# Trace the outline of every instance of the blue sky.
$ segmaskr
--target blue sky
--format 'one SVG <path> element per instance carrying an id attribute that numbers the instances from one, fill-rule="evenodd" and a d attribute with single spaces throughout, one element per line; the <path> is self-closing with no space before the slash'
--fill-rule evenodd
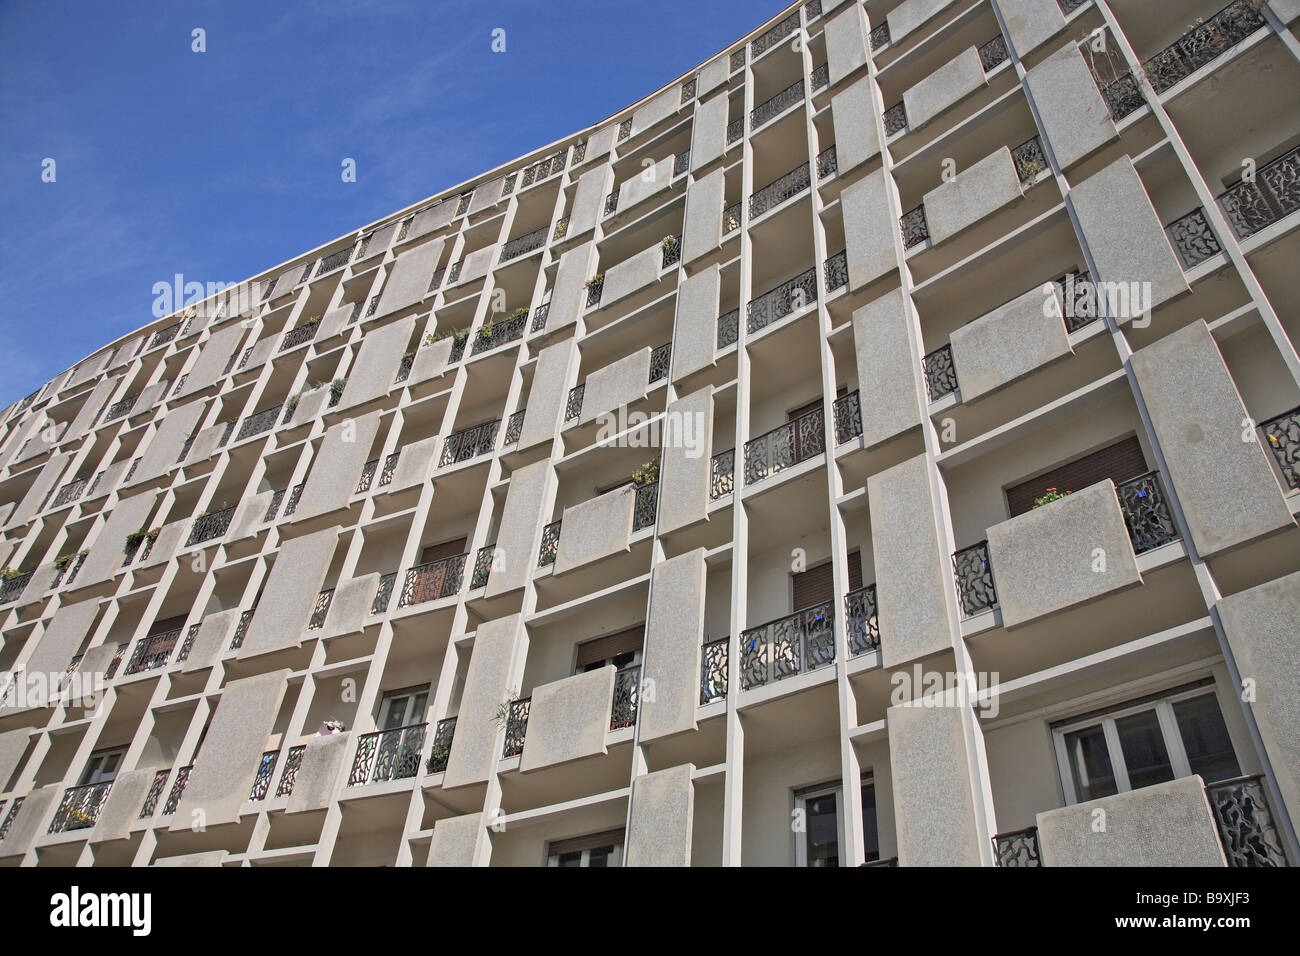
<path id="1" fill-rule="evenodd" d="M 21 397 L 100 346 L 152 320 L 153 285 L 181 272 L 187 280 L 236 282 L 611 114 L 705 59 L 783 8 L 781 1 L 730 0 L 435 2 L 415 0 L 248 2 L 0 0 L 0 350 L 0 408 Z M 357 182 L 341 181 L 343 158 L 356 159 Z M 506 53 L 491 52 L 492 30 L 506 30 Z M 206 53 L 191 51 L 193 29 L 206 32 Z M 54 159 L 55 182 L 42 182 L 44 159 Z"/>

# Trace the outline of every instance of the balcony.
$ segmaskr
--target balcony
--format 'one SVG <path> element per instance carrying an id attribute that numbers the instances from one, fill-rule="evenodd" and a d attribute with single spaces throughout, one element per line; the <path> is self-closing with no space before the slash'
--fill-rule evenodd
<path id="1" fill-rule="evenodd" d="M 470 581 L 470 589 L 475 589 L 486 586 L 492 569 L 492 560 L 494 556 L 496 546 L 494 542 L 478 550 Z"/>
<path id="2" fill-rule="evenodd" d="M 900 227 L 905 250 L 927 243 L 930 237 L 925 212 L 924 204 L 922 203 L 900 217 Z"/>
<path id="3" fill-rule="evenodd" d="M 1222 252 L 1222 247 L 1209 222 L 1202 207 L 1201 206 L 1165 226 L 1165 232 L 1184 269 L 1191 269 L 1203 262 Z"/>
<path id="4" fill-rule="evenodd" d="M 439 462 L 440 468 L 470 460 L 493 451 L 500 420 L 495 420 L 464 429 L 454 433 L 446 439 Z"/>
<path id="5" fill-rule="evenodd" d="M 272 407 L 264 409 L 246 418 L 241 425 L 235 440 L 239 441 L 268 431 L 274 427 L 279 418 L 284 404 L 278 404 Z"/>
<path id="6" fill-rule="evenodd" d="M 834 662 L 835 657 L 834 634 L 831 602 L 826 602 L 744 631 L 741 635 L 741 669 L 742 689 L 747 690 L 804 673 Z"/>
<path id="7" fill-rule="evenodd" d="M 1263 423 L 1260 427 L 1265 439 L 1265 444 L 1277 463 L 1289 490 L 1300 489 L 1300 406 Z"/>
<path id="8" fill-rule="evenodd" d="M 1300 146 L 1256 170 L 1254 182 L 1243 182 L 1231 187 L 1218 197 L 1218 202 L 1238 239 L 1243 240 L 1276 222 L 1300 208 Z"/>
<path id="9" fill-rule="evenodd" d="M 242 613 L 234 633 L 230 646 L 230 650 L 236 650 L 242 647 L 249 625 L 255 612 L 256 607 Z"/>
<path id="10" fill-rule="evenodd" d="M 721 350 L 737 342 L 739 331 L 739 309 L 734 309 L 724 314 L 719 316 L 717 327 L 717 348 Z"/>
<path id="11" fill-rule="evenodd" d="M 306 630 L 315 630 L 323 628 L 334 593 L 334 589 L 330 588 L 319 592 L 307 625 Z"/>
<path id="12" fill-rule="evenodd" d="M 88 785 L 69 788 L 65 791 L 48 830 L 51 834 L 91 828 L 95 825 L 106 801 L 112 785 L 112 780 Z"/>
<path id="13" fill-rule="evenodd" d="M 632 533 L 654 526 L 656 521 L 659 489 L 658 481 L 638 486 L 636 490 L 636 497 L 634 503 Z"/>
<path id="14" fill-rule="evenodd" d="M 426 773 L 442 773 L 447 769 L 457 718 L 453 716 L 440 721 L 436 726 L 435 733 L 426 767 Z"/>
<path id="15" fill-rule="evenodd" d="M 876 585 L 872 584 L 848 593 L 844 599 L 848 633 L 848 652 L 851 657 L 880 649 L 880 633 L 879 629 Z"/>
<path id="16" fill-rule="evenodd" d="M 836 148 L 833 144 L 817 155 L 816 160 L 817 177 L 819 182 L 838 173 L 838 165 Z"/>
<path id="17" fill-rule="evenodd" d="M 175 660 L 178 664 L 187 660 L 192 649 L 196 637 L 201 627 L 201 622 L 190 625 L 185 638 L 177 652 Z"/>
<path id="18" fill-rule="evenodd" d="M 287 755 L 284 768 L 275 795 L 279 797 L 288 796 L 292 794 L 305 751 L 305 745 L 298 745 L 290 749 Z"/>
<path id="19" fill-rule="evenodd" d="M 398 572 L 391 572 L 382 575 L 374 598 L 371 605 L 370 614 L 375 615 L 386 613 L 390 604 Z"/>
<path id="20" fill-rule="evenodd" d="M 153 816 L 164 791 L 171 772 L 170 768 L 157 771 L 144 800 L 140 814 L 138 819 L 146 819 Z"/>
<path id="21" fill-rule="evenodd" d="M 615 676 L 612 704 L 610 730 L 616 730 L 632 726 L 636 723 L 639 701 L 639 692 L 641 677 L 641 667 L 633 666 L 618 671 Z"/>
<path id="22" fill-rule="evenodd" d="M 105 424 L 128 415 L 140 397 L 140 393 L 125 397 L 107 408 L 100 423 Z"/>
<path id="23" fill-rule="evenodd" d="M 163 816 L 174 814 L 179 804 L 193 769 L 193 765 L 188 765 L 179 769 L 163 808 Z"/>
<path id="24" fill-rule="evenodd" d="M 165 667 L 178 642 L 183 628 L 177 628 L 149 636 L 138 642 L 123 674 L 128 675 Z"/>
<path id="25" fill-rule="evenodd" d="M 499 262 L 503 263 L 522 256 L 541 248 L 545 245 L 550 227 L 547 225 L 511 240 L 505 243 L 501 249 Z"/>
<path id="26" fill-rule="evenodd" d="M 533 333 L 539 332 L 546 327 L 549 316 L 550 301 L 541 303 L 533 312 L 530 332 Z"/>
<path id="27" fill-rule="evenodd" d="M 800 28 L 800 12 L 796 10 L 783 20 L 752 41 L 750 45 L 752 56 L 755 60 L 766 51 L 778 45 L 787 37 L 797 32 Z"/>
<path id="28" fill-rule="evenodd" d="M 1289 864 L 1268 798 L 1263 775 L 1257 774 L 1208 784 L 1205 789 L 1228 865 L 1234 867 L 1285 867 Z"/>
<path id="29" fill-rule="evenodd" d="M 363 735 L 360 739 L 348 781 L 348 787 L 415 777 L 419 771 L 420 755 L 424 740 L 427 724 L 422 723 Z"/>
<path id="30" fill-rule="evenodd" d="M 312 322 L 299 325 L 285 335 L 279 348 L 281 353 L 289 350 L 310 341 L 315 337 L 320 325 L 320 320 L 318 319 Z"/>
<path id="31" fill-rule="evenodd" d="M 710 500 L 716 500 L 734 493 L 734 466 L 735 456 L 734 449 L 730 449 L 712 456 L 710 466 Z"/>
<path id="32" fill-rule="evenodd" d="M 952 558 L 958 596 L 963 616 L 968 617 L 996 607 L 998 601 L 986 540 L 955 552 Z"/>
<path id="33" fill-rule="evenodd" d="M 0 583 L 0 604 L 4 604 L 14 600 L 20 595 L 35 572 L 33 570 L 4 578 Z"/>
<path id="34" fill-rule="evenodd" d="M 1116 485 L 1116 491 L 1135 554 L 1141 554 L 1179 539 L 1179 534 L 1171 513 L 1159 473 L 1154 471 Z"/>
<path id="35" fill-rule="evenodd" d="M 700 705 L 706 705 L 726 698 L 728 686 L 728 672 L 729 638 L 723 638 L 703 644 L 701 655 L 700 690 Z"/>
<path id="36" fill-rule="evenodd" d="M 1175 42 L 1144 62 L 1143 69 L 1155 92 L 1161 94 L 1209 63 L 1254 32 L 1266 26 L 1266 21 L 1248 0 L 1235 0 L 1211 17 L 1188 31 Z"/>
<path id="37" fill-rule="evenodd" d="M 757 190 L 749 198 L 749 218 L 751 222 L 799 194 L 809 189 L 811 182 L 809 164 L 806 162 Z"/>
<path id="38" fill-rule="evenodd" d="M 84 492 L 91 478 L 87 477 L 65 484 L 54 498 L 50 506 L 52 508 L 58 508 L 78 500 Z"/>
<path id="39" fill-rule="evenodd" d="M 539 568 L 554 564 L 558 549 L 562 520 L 557 520 L 547 525 L 543 528 L 541 544 L 539 550 Z"/>
<path id="40" fill-rule="evenodd" d="M 461 587 L 468 554 L 461 554 L 414 567 L 407 571 L 399 601 L 399 607 L 407 607 L 456 595 Z"/>
<path id="41" fill-rule="evenodd" d="M 375 474 L 379 469 L 379 458 L 368 461 L 363 467 L 363 471 L 354 494 L 362 494 L 368 492 L 374 483 Z M 394 452 L 385 458 L 383 469 L 379 473 L 379 479 L 375 487 L 381 487 L 391 483 L 400 457 L 400 452 Z"/>
<path id="42" fill-rule="evenodd" d="M 818 407 L 756 438 L 747 441 L 744 447 L 744 476 L 746 485 L 752 485 L 824 452 L 824 411 Z"/>
<path id="43" fill-rule="evenodd" d="M 211 512 L 196 519 L 192 527 L 186 542 L 186 547 L 190 547 L 225 535 L 229 529 L 236 507 L 232 505 L 217 511 Z"/>
<path id="44" fill-rule="evenodd" d="M 754 108 L 750 114 L 750 131 L 754 132 L 796 104 L 803 101 L 805 94 L 805 81 L 801 79 Z"/>
<path id="45" fill-rule="evenodd" d="M 957 390 L 958 382 L 950 344 L 946 344 L 923 357 L 923 374 L 929 399 L 932 403 Z"/>
<path id="46" fill-rule="evenodd" d="M 992 842 L 998 867 L 1042 867 L 1037 827 L 1030 827 L 996 835 Z"/>
<path id="47" fill-rule="evenodd" d="M 478 354 L 486 352 L 522 338 L 528 322 L 528 313 L 526 309 L 520 309 L 510 318 L 504 321 L 489 323 L 480 328 L 471 350 L 471 354 Z"/>
<path id="48" fill-rule="evenodd" d="M 502 755 L 503 759 L 519 756 L 523 749 L 531 703 L 531 697 L 510 701 L 505 710 L 505 736 Z"/>
<path id="49" fill-rule="evenodd" d="M 355 246 L 350 245 L 320 259 L 316 272 L 317 278 L 344 265 L 350 262 Z"/>
<path id="50" fill-rule="evenodd" d="M 165 328 L 156 332 L 151 339 L 148 346 L 150 350 L 154 348 L 171 342 L 177 337 L 181 330 L 184 323 L 179 322 L 171 326 Z"/>
<path id="51" fill-rule="evenodd" d="M 842 444 L 863 433 L 859 391 L 855 390 L 834 401 L 833 407 L 833 420 L 835 431 L 835 440 L 837 445 Z"/>
<path id="52" fill-rule="evenodd" d="M 520 409 L 511 415 L 508 420 L 503 438 L 503 447 L 508 447 L 517 444 L 521 435 L 524 418 L 526 409 Z"/>
<path id="53" fill-rule="evenodd" d="M 278 749 L 264 753 L 259 763 L 258 769 L 248 797 L 249 802 L 261 801 L 266 797 L 269 791 L 275 768 L 278 762 L 279 754 Z"/>
<path id="54" fill-rule="evenodd" d="M 811 268 L 788 280 L 749 302 L 747 308 L 747 329 L 751 334 L 780 319 L 804 308 L 818 299 L 818 280 L 816 268 Z"/>
<path id="55" fill-rule="evenodd" d="M 900 101 L 884 112 L 883 116 L 886 139 L 907 129 L 908 121 L 904 102 Z"/>

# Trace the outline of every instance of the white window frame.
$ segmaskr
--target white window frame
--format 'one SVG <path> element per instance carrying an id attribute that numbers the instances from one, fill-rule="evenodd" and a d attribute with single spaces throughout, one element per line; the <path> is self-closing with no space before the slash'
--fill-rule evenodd
<path id="1" fill-rule="evenodd" d="M 622 868 L 623 844 L 620 840 L 611 844 L 605 844 L 601 846 L 613 846 L 606 868 Z M 552 851 L 548 846 L 547 867 L 560 867 L 559 859 L 561 853 Z M 580 868 L 589 868 L 591 848 L 580 851 L 581 855 Z"/>
<path id="2" fill-rule="evenodd" d="M 1149 711 L 1154 711 L 1169 758 L 1174 780 L 1190 776 L 1192 772 L 1173 709 L 1173 704 L 1205 695 L 1212 698 L 1226 727 L 1227 723 L 1214 683 L 1172 692 L 1159 697 L 1128 705 L 1123 704 L 1080 720 L 1059 723 L 1052 726 L 1053 742 L 1066 805 L 1074 805 L 1081 802 L 1074 777 L 1073 762 L 1067 748 L 1066 738 L 1070 733 L 1100 726 L 1103 731 L 1118 793 L 1130 792 L 1132 788 L 1115 723 L 1118 719 Z M 1229 727 L 1229 741 L 1240 768 L 1242 761 Z"/>
<path id="3" fill-rule="evenodd" d="M 89 786 L 113 781 L 121 770 L 122 762 L 126 755 L 128 747 L 122 746 L 95 751 L 90 755 L 80 777 L 79 786 Z M 110 772 L 103 769 L 106 762 L 113 757 L 117 758 Z"/>
<path id="4" fill-rule="evenodd" d="M 793 795 L 795 809 L 802 812 L 805 826 L 803 833 L 795 833 L 795 866 L 802 868 L 808 867 L 808 855 L 807 800 L 834 794 L 835 803 L 837 848 L 840 852 L 840 865 L 843 865 L 842 850 L 845 845 L 845 820 L 843 787 L 838 782 L 796 790 Z M 873 773 L 869 772 L 861 775 L 858 787 L 875 786 Z M 879 821 L 877 817 L 877 833 L 879 833 Z"/>
<path id="5" fill-rule="evenodd" d="M 424 717 L 428 706 L 429 690 L 428 684 L 389 692 L 382 695 L 375 728 L 380 731 L 395 729 L 425 722 Z M 403 710 L 403 720 L 388 728 L 386 718 L 392 713 L 394 703 L 405 700 L 402 706 Z M 416 712 L 415 703 L 421 696 L 425 697 L 423 706 Z"/>

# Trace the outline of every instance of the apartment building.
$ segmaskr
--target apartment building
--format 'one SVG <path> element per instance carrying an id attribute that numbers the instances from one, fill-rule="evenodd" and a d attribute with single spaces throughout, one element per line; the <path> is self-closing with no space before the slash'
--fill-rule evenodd
<path id="1" fill-rule="evenodd" d="M 1298 0 L 816 0 L 792 5 L 704 64 L 611 118 L 255 277 L 252 296 L 216 296 L 103 347 L 0 415 L 0 862 L 13 865 L 1024 866 L 1163 864 L 1283 866 L 1296 860 L 1300 801 L 1300 528 L 1300 49 Z"/>

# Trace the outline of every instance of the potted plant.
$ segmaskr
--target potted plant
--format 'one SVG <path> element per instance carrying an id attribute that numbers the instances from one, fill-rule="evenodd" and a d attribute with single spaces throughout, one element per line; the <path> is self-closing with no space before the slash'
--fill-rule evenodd
<path id="1" fill-rule="evenodd" d="M 8 581 L 22 576 L 23 572 L 7 566 L 0 570 L 0 580 Z"/>
<path id="2" fill-rule="evenodd" d="M 332 400 L 336 402 L 340 399 L 343 393 L 347 380 L 346 378 L 335 378 L 330 384 L 332 396 Z"/>
<path id="3" fill-rule="evenodd" d="M 1034 500 L 1032 508 L 1036 509 L 1042 506 L 1070 495 L 1071 491 L 1067 490 L 1063 492 L 1054 487 L 1051 487 L 1046 489 L 1044 494 Z"/>
<path id="4" fill-rule="evenodd" d="M 514 309 L 510 315 L 510 320 L 514 321 L 524 319 L 528 314 L 528 309 L 524 307 Z"/>
<path id="5" fill-rule="evenodd" d="M 634 471 L 631 476 L 635 486 L 639 488 L 648 485 L 658 482 L 659 478 L 659 460 L 655 459 L 645 463 L 639 468 Z"/>
<path id="6" fill-rule="evenodd" d="M 585 283 L 586 288 L 590 290 L 592 288 L 602 283 L 604 279 L 604 274 L 599 272 Z"/>

